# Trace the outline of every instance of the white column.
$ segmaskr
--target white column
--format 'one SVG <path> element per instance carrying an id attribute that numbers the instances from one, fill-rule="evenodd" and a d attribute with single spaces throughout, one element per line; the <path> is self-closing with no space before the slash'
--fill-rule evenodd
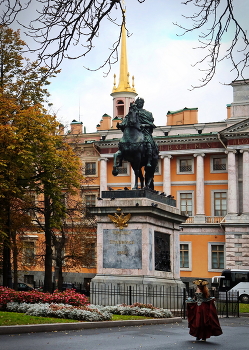
<path id="1" fill-rule="evenodd" d="M 204 216 L 205 214 L 204 201 L 204 158 L 205 154 L 201 153 L 203 154 L 194 154 L 194 158 L 195 156 L 197 161 L 196 167 L 197 171 L 196 180 L 196 215 L 200 215 Z"/>
<path id="2" fill-rule="evenodd" d="M 236 158 L 236 150 L 229 150 L 225 152 L 228 154 L 228 192 L 227 213 L 230 214 L 237 214 L 238 212 L 238 184 L 237 179 Z"/>
<path id="3" fill-rule="evenodd" d="M 102 191 L 106 191 L 107 189 L 107 164 L 108 158 L 99 158 L 100 164 L 100 177 L 99 175 L 100 181 L 100 197 Z"/>
<path id="4" fill-rule="evenodd" d="M 164 156 L 163 157 L 163 191 L 166 195 L 170 195 L 171 193 L 171 160 L 172 156 L 170 155 L 166 155 Z"/>
<path id="5" fill-rule="evenodd" d="M 244 149 L 239 151 L 242 153 L 243 153 L 243 214 L 249 214 L 249 149 Z"/>

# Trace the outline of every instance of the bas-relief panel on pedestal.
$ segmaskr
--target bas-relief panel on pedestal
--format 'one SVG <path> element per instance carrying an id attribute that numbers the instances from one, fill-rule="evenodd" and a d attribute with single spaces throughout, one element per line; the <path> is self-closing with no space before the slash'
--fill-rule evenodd
<path id="1" fill-rule="evenodd" d="M 103 268 L 129 269 L 142 269 L 142 229 L 103 229 Z"/>

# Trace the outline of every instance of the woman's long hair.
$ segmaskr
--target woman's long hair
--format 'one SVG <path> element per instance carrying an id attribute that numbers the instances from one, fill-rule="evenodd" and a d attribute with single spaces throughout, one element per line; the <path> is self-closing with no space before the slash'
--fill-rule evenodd
<path id="1" fill-rule="evenodd" d="M 209 289 L 208 289 L 207 285 L 198 285 L 198 287 L 206 299 L 210 297 Z"/>

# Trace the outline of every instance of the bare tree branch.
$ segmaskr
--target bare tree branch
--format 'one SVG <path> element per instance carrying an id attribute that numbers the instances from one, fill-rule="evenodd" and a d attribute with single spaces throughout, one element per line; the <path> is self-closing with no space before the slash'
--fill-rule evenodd
<path id="1" fill-rule="evenodd" d="M 18 18 L 18 14 L 25 10 L 31 9 L 31 0 L 29 0 L 24 4 L 20 4 L 20 1 L 12 1 L 5 2 L 1 0 L 0 4 L 4 2 L 3 12 L 0 18 L 2 24 L 9 25 L 16 20 L 25 30 L 25 34 L 33 39 L 37 44 L 37 48 L 30 48 L 30 52 L 38 52 L 39 61 L 45 63 L 49 69 L 54 70 L 59 67 L 64 58 L 75 59 L 86 56 L 94 47 L 95 40 L 99 35 L 100 28 L 105 19 L 110 21 L 115 25 L 119 26 L 119 36 L 110 49 L 110 52 L 102 65 L 96 69 L 99 69 L 108 65 L 110 70 L 111 65 L 117 61 L 117 51 L 120 41 L 122 24 L 125 23 L 124 11 L 121 4 L 121 0 L 36 0 L 36 11 L 31 19 L 29 24 L 25 24 L 22 20 Z M 69 54 L 69 49 L 77 46 L 81 46 L 81 53 L 77 55 Z M 118 24 L 117 15 L 121 15 L 122 20 Z M 137 0 L 142 3 L 144 0 Z"/>
<path id="2" fill-rule="evenodd" d="M 29 50 L 37 53 L 40 63 L 44 62 L 51 71 L 59 67 L 64 58 L 71 59 L 77 59 L 85 56 L 94 49 L 94 46 L 106 20 L 119 27 L 119 34 L 102 64 L 95 69 L 86 68 L 94 71 L 105 66 L 109 68 L 107 74 L 109 73 L 112 64 L 117 62 L 118 54 L 117 50 L 120 43 L 122 25 L 125 21 L 124 10 L 122 6 L 122 0 L 6 0 L 0 0 L 1 9 L 0 24 L 9 25 L 16 21 L 24 28 L 26 35 L 34 39 L 37 46 Z M 236 9 L 240 5 L 233 0 L 184 0 L 183 4 L 195 7 L 191 16 L 182 16 L 191 22 L 190 26 L 186 27 L 182 24 L 174 23 L 183 30 L 183 35 L 197 30 L 200 46 L 205 52 L 202 58 L 195 65 L 200 65 L 203 76 L 198 86 L 192 86 L 192 88 L 204 86 L 210 82 L 216 73 L 217 65 L 224 60 L 230 60 L 237 79 L 241 76 L 244 80 L 245 71 L 248 66 L 248 54 L 249 40 L 247 32 L 236 15 Z M 224 43 L 225 37 L 231 30 L 232 36 L 228 47 L 224 53 Z M 71 52 L 74 47 L 80 47 L 80 53 L 75 55 Z M 146 0 L 136 0 L 141 4 Z M 30 23 L 26 25 L 27 19 L 30 18 Z M 22 16 L 27 15 L 23 20 Z"/>
<path id="3" fill-rule="evenodd" d="M 18 14 L 28 8 L 31 2 L 31 0 L 26 0 L 26 2 L 18 0 L 1 0 L 0 3 L 0 8 L 2 9 L 2 13 L 0 16 L 0 20 L 2 25 L 7 25 L 7 26 L 13 23 L 16 19 Z"/>
<path id="4" fill-rule="evenodd" d="M 202 87 L 208 84 L 215 75 L 218 63 L 228 58 L 232 63 L 233 69 L 236 73 L 236 80 L 240 77 L 244 80 L 244 72 L 248 65 L 248 53 L 249 41 L 247 32 L 240 24 L 239 20 L 235 17 L 233 4 L 234 0 L 188 0 L 182 3 L 186 5 L 192 4 L 196 7 L 197 12 L 190 16 L 183 16 L 192 21 L 192 26 L 189 28 L 183 27 L 181 24 L 174 23 L 184 31 L 182 35 L 196 30 L 200 31 L 203 27 L 204 31 L 198 35 L 198 39 L 201 45 L 197 48 L 207 49 L 208 53 L 204 57 L 195 64 L 196 65 L 207 63 L 207 69 L 199 69 L 204 72 L 204 77 L 200 80 L 200 84 L 197 86 L 192 86 L 192 88 Z M 228 48 L 224 54 L 221 53 L 221 48 L 224 36 L 230 28 L 233 32 L 233 37 Z M 243 56 L 240 60 L 236 56 L 237 53 Z"/>

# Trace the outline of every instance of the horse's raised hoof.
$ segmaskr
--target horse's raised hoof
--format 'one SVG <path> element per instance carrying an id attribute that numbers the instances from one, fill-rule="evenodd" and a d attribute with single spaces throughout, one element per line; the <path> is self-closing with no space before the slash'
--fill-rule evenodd
<path id="1" fill-rule="evenodd" d="M 113 169 L 112 172 L 113 175 L 116 176 L 120 173 L 119 172 L 118 169 Z"/>

